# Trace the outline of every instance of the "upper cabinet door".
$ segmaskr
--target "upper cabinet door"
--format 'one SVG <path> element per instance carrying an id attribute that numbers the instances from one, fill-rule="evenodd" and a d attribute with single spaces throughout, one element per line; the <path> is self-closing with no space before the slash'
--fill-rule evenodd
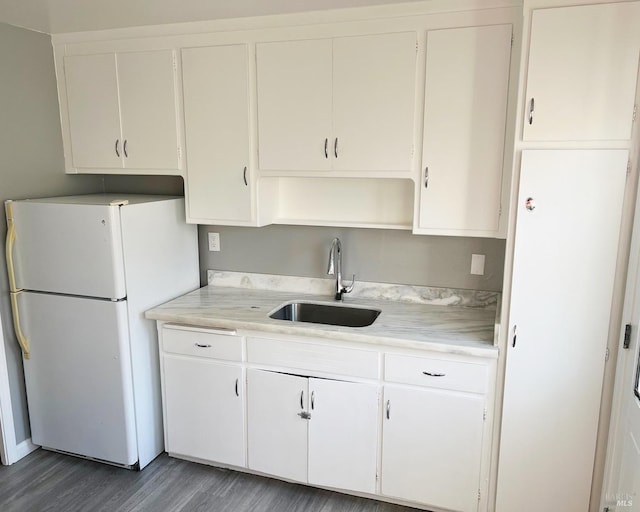
<path id="1" fill-rule="evenodd" d="M 123 138 L 122 147 L 125 159 L 125 167 L 132 169 L 166 170 L 179 168 L 174 59 L 173 51 L 169 50 L 123 53 L 117 54 L 117 66 Z"/>
<path id="2" fill-rule="evenodd" d="M 333 40 L 333 137 L 331 149 L 333 153 L 335 170 L 352 171 L 411 171 L 413 158 L 417 39 L 415 32 L 338 38 Z"/>
<path id="3" fill-rule="evenodd" d="M 122 155 L 118 90 L 116 71 L 116 57 L 114 53 L 107 54 L 68 56 L 64 57 L 64 69 L 66 80 L 67 103 L 70 129 L 72 165 L 77 168 L 118 168 L 123 166 Z"/>
<path id="4" fill-rule="evenodd" d="M 640 2 L 624 3 L 617 3 L 534 10 L 532 20 L 523 137 L 527 141 L 625 140 L 630 139 L 640 46 L 640 31 L 637 26 L 640 15 Z"/>
<path id="5" fill-rule="evenodd" d="M 258 143 L 259 147 L 259 165 L 262 170 L 290 170 L 294 171 L 329 170 L 331 165 L 329 149 L 331 133 L 332 79 L 332 39 L 296 41 L 257 44 Z"/>
<path id="6" fill-rule="evenodd" d="M 511 45 L 511 25 L 486 26 L 429 31 L 427 35 L 426 79 L 422 176 L 419 212 L 419 230 L 442 234 L 446 231 L 472 232 L 476 235 L 489 235 L 497 231 L 499 220 Z"/>
<path id="7" fill-rule="evenodd" d="M 187 164 L 186 192 L 188 204 L 188 220 L 198 222 L 249 222 L 252 217 L 252 203 L 251 182 L 249 174 L 249 140 L 248 57 L 246 44 L 214 47 L 191 48 L 182 50 L 182 66 Z"/>

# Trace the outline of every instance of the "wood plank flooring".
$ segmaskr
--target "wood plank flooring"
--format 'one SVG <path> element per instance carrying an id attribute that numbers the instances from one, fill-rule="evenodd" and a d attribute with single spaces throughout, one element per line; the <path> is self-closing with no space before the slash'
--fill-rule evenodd
<path id="1" fill-rule="evenodd" d="M 175 459 L 163 454 L 140 473 L 43 450 L 38 450 L 11 466 L 0 466 L 0 512 L 69 512 L 80 511 L 103 512 L 249 512 L 410 512 L 414 509 L 341 494 L 233 471 L 229 471 Z"/>

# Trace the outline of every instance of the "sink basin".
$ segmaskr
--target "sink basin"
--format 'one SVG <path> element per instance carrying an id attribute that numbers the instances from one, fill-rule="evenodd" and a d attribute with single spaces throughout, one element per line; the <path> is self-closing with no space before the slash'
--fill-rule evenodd
<path id="1" fill-rule="evenodd" d="M 289 321 L 353 327 L 362 327 L 371 325 L 380 314 L 380 310 L 357 307 L 333 305 L 321 303 L 296 302 L 286 304 L 270 314 L 270 318 Z"/>

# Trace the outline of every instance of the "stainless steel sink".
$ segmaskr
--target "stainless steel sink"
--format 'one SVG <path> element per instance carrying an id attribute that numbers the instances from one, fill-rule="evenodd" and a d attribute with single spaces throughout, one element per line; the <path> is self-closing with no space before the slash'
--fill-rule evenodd
<path id="1" fill-rule="evenodd" d="M 357 307 L 305 302 L 295 302 L 286 304 L 270 314 L 270 318 L 281 320 L 343 326 L 354 327 L 362 327 L 371 325 L 374 322 L 381 312 L 380 310 Z"/>

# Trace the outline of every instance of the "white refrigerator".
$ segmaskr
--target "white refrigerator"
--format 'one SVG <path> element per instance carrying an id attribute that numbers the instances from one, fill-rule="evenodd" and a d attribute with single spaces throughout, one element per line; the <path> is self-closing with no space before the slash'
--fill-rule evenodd
<path id="1" fill-rule="evenodd" d="M 144 311 L 200 286 L 196 226 L 185 224 L 184 199 L 166 196 L 111 195 L 101 194 L 26 200 L 7 201 L 7 258 L 15 332 L 22 349 L 32 442 L 45 448 L 140 470 L 164 450 L 157 337 L 154 322 L 144 319 Z"/>

